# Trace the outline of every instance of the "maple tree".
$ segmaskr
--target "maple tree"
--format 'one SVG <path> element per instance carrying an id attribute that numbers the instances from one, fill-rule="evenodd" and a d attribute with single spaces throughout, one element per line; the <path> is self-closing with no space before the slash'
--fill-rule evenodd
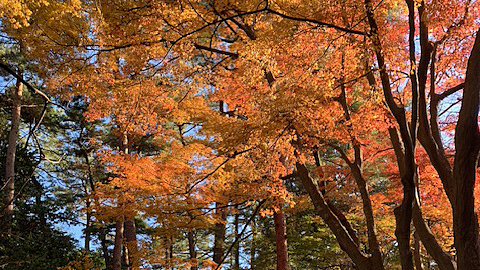
<path id="1" fill-rule="evenodd" d="M 16 38 L 22 37 L 27 56 L 45 66 L 36 71 L 44 75 L 51 94 L 67 99 L 74 95 L 85 95 L 91 104 L 86 116 L 91 120 L 101 119 L 112 128 L 116 143 L 104 145 L 102 161 L 111 174 L 108 183 L 98 184 L 93 195 L 96 220 L 116 221 L 116 239 L 112 267 L 121 270 L 121 254 L 129 268 L 138 268 L 141 260 L 167 265 L 173 263 L 193 267 L 185 260 L 173 258 L 173 241 L 183 232 L 189 235 L 190 259 L 196 260 L 193 230 L 215 226 L 213 265 L 221 265 L 228 253 L 224 246 L 229 206 L 266 198 L 263 214 L 273 214 L 277 231 L 277 269 L 288 269 L 288 250 L 285 237 L 284 210 L 296 204 L 296 198 L 287 188 L 287 182 L 296 181 L 309 196 L 316 212 L 332 232 L 357 269 L 389 269 L 387 241 L 396 240 L 401 269 L 421 268 L 420 242 L 440 269 L 480 269 L 480 252 L 474 188 L 477 174 L 480 145 L 478 122 L 480 63 L 479 2 L 467 0 L 397 1 L 259 1 L 134 1 L 58 2 L 54 0 L 15 4 L 4 1 L 5 32 Z M 157 250 L 146 243 L 137 243 L 133 218 L 138 215 L 146 219 L 154 218 L 169 258 L 159 259 Z M 446 248 L 452 238 L 441 236 L 444 231 L 453 232 L 454 256 Z M 430 227 L 425 216 L 434 216 L 445 223 Z M 45 16 L 50 12 L 62 23 L 56 29 Z M 459 104 L 446 105 L 456 95 L 460 97 Z M 156 152 L 141 143 L 149 139 Z M 123 250 L 124 225 L 128 249 Z M 217 209 L 215 214 L 208 213 L 213 203 Z"/>

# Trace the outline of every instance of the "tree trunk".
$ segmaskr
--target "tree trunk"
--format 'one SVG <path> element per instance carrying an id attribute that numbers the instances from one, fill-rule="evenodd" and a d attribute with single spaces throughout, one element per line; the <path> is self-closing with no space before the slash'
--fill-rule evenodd
<path id="1" fill-rule="evenodd" d="M 256 238 L 256 234 L 257 230 L 255 218 L 254 216 L 252 219 L 251 231 L 252 233 L 252 240 L 250 250 L 250 270 L 254 270 L 255 268 L 256 247 L 256 242 L 255 244 Z"/>
<path id="2" fill-rule="evenodd" d="M 455 132 L 455 150 L 456 148 L 453 174 L 455 186 L 455 201 L 453 209 L 453 220 L 455 241 L 455 245 L 457 253 L 457 264 L 459 269 L 473 270 L 480 269 L 480 248 L 479 227 L 477 214 L 475 210 L 474 185 L 475 187 L 477 165 L 480 151 L 480 134 L 478 122 L 480 91 L 480 30 L 477 30 L 475 42 L 468 63 L 462 104 Z"/>
<path id="3" fill-rule="evenodd" d="M 222 209 L 218 209 L 221 205 L 220 203 L 216 203 L 217 210 L 217 214 L 221 214 L 221 221 L 223 222 L 219 222 L 215 224 L 214 233 L 214 238 L 213 257 L 213 261 L 218 264 L 220 264 L 222 260 L 224 253 L 225 240 L 226 230 L 226 226 L 224 222 L 226 221 L 227 216 L 226 212 Z"/>
<path id="4" fill-rule="evenodd" d="M 7 206 L 5 210 L 5 227 L 8 234 L 10 234 L 12 229 L 13 215 L 15 192 L 15 163 L 16 149 L 20 123 L 21 119 L 21 101 L 23 93 L 23 85 L 19 79 L 17 79 L 15 90 L 13 97 L 13 105 L 12 112 L 11 129 L 9 133 L 8 140 L 8 145 L 6 157 L 6 169 L 5 178 L 7 182 L 6 188 L 7 192 L 6 203 Z M 23 72 L 22 70 L 18 72 L 19 76 L 23 77 Z"/>
<path id="5" fill-rule="evenodd" d="M 166 253 L 169 264 L 168 265 L 168 269 L 172 270 L 174 269 L 173 254 L 173 237 L 171 237 L 168 243 L 167 253 Z"/>
<path id="6" fill-rule="evenodd" d="M 108 244 L 106 238 L 106 231 L 104 227 L 101 227 L 99 231 L 101 244 L 103 256 L 104 257 L 105 265 L 107 266 L 107 270 L 109 267 L 111 262 L 110 261 L 110 256 L 108 250 Z"/>
<path id="7" fill-rule="evenodd" d="M 122 260 L 123 243 L 124 235 L 124 229 L 125 217 L 122 215 L 121 217 L 117 217 L 116 226 L 115 242 L 113 258 L 112 262 L 113 266 L 113 270 L 121 270 Z M 120 150 L 126 155 L 129 153 L 128 144 L 128 136 L 125 130 L 123 136 Z M 120 194 L 119 202 L 118 203 L 118 207 L 122 208 L 124 207 L 124 203 L 123 199 Z"/>
<path id="8" fill-rule="evenodd" d="M 94 195 L 95 189 L 95 185 L 91 168 L 88 155 L 90 154 L 88 152 L 84 150 L 82 154 L 85 160 L 87 167 L 88 179 L 88 183 L 84 184 L 86 204 L 86 212 L 87 210 L 86 216 L 85 239 L 85 250 L 89 251 L 90 249 L 91 233 L 91 229 L 92 225 L 91 222 L 92 212 L 90 208 L 92 201 L 91 202 L 89 195 Z M 84 146 L 82 145 L 80 139 L 79 141 L 79 148 L 83 149 Z M 90 186 L 90 194 L 89 194 L 88 190 Z M 83 130 L 83 126 L 82 124 L 82 128 Z"/>
<path id="9" fill-rule="evenodd" d="M 189 252 L 190 258 L 195 265 L 190 266 L 190 270 L 197 270 L 198 268 L 196 260 L 197 255 L 195 245 L 196 245 L 195 236 L 193 231 L 189 231 L 188 234 Z"/>
<path id="10" fill-rule="evenodd" d="M 423 270 L 423 265 L 421 259 L 421 251 L 420 238 L 417 231 L 414 234 L 414 255 L 415 269 L 418 270 Z"/>
<path id="11" fill-rule="evenodd" d="M 90 251 L 91 232 L 91 213 L 89 207 L 90 209 L 90 200 L 87 196 L 86 201 L 86 207 L 87 211 L 86 216 L 85 235 L 85 241 L 84 248 L 86 251 Z"/>
<path id="12" fill-rule="evenodd" d="M 129 269 L 139 269 L 138 251 L 136 235 L 136 227 L 135 223 L 134 218 L 126 218 L 124 226 L 125 226 L 125 230 L 126 246 L 128 253 L 128 265 Z"/>
<path id="13" fill-rule="evenodd" d="M 237 241 L 234 248 L 234 259 L 233 270 L 239 270 L 240 268 L 240 241 Z M 235 238 L 236 240 L 239 236 L 239 214 L 237 213 L 236 212 L 234 220 Z"/>
<path id="14" fill-rule="evenodd" d="M 288 257 L 287 235 L 286 230 L 286 225 L 285 216 L 282 208 L 274 213 L 274 219 L 276 238 L 276 246 L 277 266 L 277 270 L 289 270 Z"/>
<path id="15" fill-rule="evenodd" d="M 122 258 L 123 241 L 124 227 L 124 221 L 122 220 L 117 220 L 116 222 L 115 243 L 113 257 L 112 263 L 113 267 L 113 270 L 121 270 L 122 262 L 121 264 Z"/>
<path id="16" fill-rule="evenodd" d="M 395 233 L 399 248 L 399 251 L 401 260 L 402 270 L 414 270 L 413 254 L 410 247 L 411 226 L 412 214 L 412 198 L 409 192 L 405 192 L 406 188 L 404 186 L 404 198 L 402 204 L 394 209 L 394 213 L 396 221 L 396 228 Z"/>

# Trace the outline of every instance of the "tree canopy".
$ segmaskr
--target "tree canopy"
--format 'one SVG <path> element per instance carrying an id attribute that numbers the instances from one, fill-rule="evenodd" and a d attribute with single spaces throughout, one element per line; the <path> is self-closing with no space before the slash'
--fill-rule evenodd
<path id="1" fill-rule="evenodd" d="M 271 0 L 249 1 L 217 0 L 95 0 L 0 0 L 1 33 L 0 65 L 2 80 L 0 121 L 6 129 L 0 131 L 2 182 L 2 239 L 0 261 L 5 268 L 62 269 L 297 269 L 403 269 L 480 269 L 480 239 L 476 200 L 480 150 L 479 112 L 480 92 L 480 2 L 473 0 L 378 0 L 299 1 Z M 58 225 L 72 222 L 84 226 L 82 248 L 60 232 Z M 28 241 L 40 244 L 51 241 L 60 247 L 43 246 L 45 253 L 54 248 L 59 254 L 41 256 L 38 249 L 29 251 Z M 17 249 L 26 254 L 23 260 L 7 254 L 18 254 Z"/>

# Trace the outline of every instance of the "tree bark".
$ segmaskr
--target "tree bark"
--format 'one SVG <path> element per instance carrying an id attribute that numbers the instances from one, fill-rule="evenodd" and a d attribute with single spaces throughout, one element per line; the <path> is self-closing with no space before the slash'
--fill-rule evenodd
<path id="1" fill-rule="evenodd" d="M 234 255 L 234 259 L 233 270 L 239 270 L 240 268 L 240 241 L 236 241 L 238 242 L 235 245 L 233 255 Z M 234 220 L 235 238 L 236 240 L 239 236 L 239 218 L 240 214 L 236 212 Z"/>
<path id="2" fill-rule="evenodd" d="M 87 197 L 86 202 L 86 209 L 87 207 L 85 230 L 85 239 L 84 248 L 86 251 L 90 251 L 91 232 L 91 213 L 89 209 L 90 207 L 90 201 Z"/>
<path id="3" fill-rule="evenodd" d="M 421 259 L 421 251 L 420 238 L 417 231 L 414 234 L 414 253 L 413 251 L 414 257 L 415 269 L 418 270 L 423 270 L 423 265 Z"/>
<path id="4" fill-rule="evenodd" d="M 85 238 L 85 250 L 90 251 L 91 232 L 92 223 L 91 225 L 92 210 L 90 208 L 92 202 L 89 196 L 95 193 L 95 185 L 89 159 L 89 154 L 86 150 L 85 151 L 80 139 L 77 146 L 82 150 L 82 154 L 84 159 L 87 166 L 87 172 L 88 178 L 84 184 L 85 195 L 86 203 L 86 211 L 87 211 L 86 215 Z M 81 129 L 85 128 L 84 121 L 82 121 Z M 88 191 L 88 190 L 90 187 L 90 195 Z"/>
<path id="5" fill-rule="evenodd" d="M 116 224 L 116 228 L 114 252 L 112 262 L 113 266 L 113 270 L 120 270 L 122 262 L 122 253 L 124 246 L 123 246 L 125 218 L 123 214 L 119 219 L 117 216 Z M 120 150 L 126 155 L 129 153 L 128 142 L 128 136 L 125 130 L 123 136 Z M 124 203 L 121 193 L 118 204 L 118 207 L 122 208 L 124 207 Z M 127 258 L 124 259 L 128 260 Z"/>
<path id="6" fill-rule="evenodd" d="M 274 219 L 276 238 L 276 246 L 277 266 L 276 270 L 289 270 L 290 268 L 288 262 L 288 251 L 287 240 L 286 223 L 284 214 L 283 209 L 280 209 L 274 213 Z"/>
<path id="7" fill-rule="evenodd" d="M 399 251 L 401 260 L 402 270 L 413 270 L 414 268 L 413 254 L 410 246 L 411 226 L 411 222 L 413 213 L 412 208 L 413 199 L 410 192 L 408 192 L 404 187 L 404 197 L 401 205 L 395 208 L 394 213 L 396 221 L 396 226 L 395 233 L 399 248 Z"/>
<path id="8" fill-rule="evenodd" d="M 126 217 L 124 227 L 125 225 L 125 230 L 126 246 L 128 253 L 128 268 L 131 269 L 139 269 L 139 264 L 138 251 L 136 235 L 136 227 L 135 223 L 134 218 L 130 217 Z"/>
<path id="9" fill-rule="evenodd" d="M 402 159 L 404 171 L 401 176 L 404 193 L 402 204 L 395 209 L 396 225 L 396 229 L 395 233 L 399 244 L 399 248 L 402 270 L 413 270 L 414 266 L 413 261 L 413 255 L 410 246 L 411 225 L 413 210 L 413 202 L 415 187 L 414 181 L 417 169 L 415 158 L 418 112 L 418 88 L 416 84 L 417 80 L 415 71 L 410 74 L 413 78 L 414 86 L 412 89 L 412 111 L 411 126 L 407 121 L 405 108 L 396 103 L 391 87 L 389 74 L 388 74 L 379 34 L 379 29 L 374 16 L 374 7 L 371 0 L 364 0 L 367 18 L 371 33 L 370 37 L 373 45 L 379 68 L 381 83 L 386 103 L 389 109 L 393 115 L 399 127 L 399 140 L 405 153 Z M 414 23 L 414 9 L 413 1 L 408 0 L 410 33 L 410 54 L 412 66 L 412 70 L 415 70 L 415 55 L 414 32 L 415 28 Z"/>
<path id="10" fill-rule="evenodd" d="M 115 242 L 113 256 L 112 262 L 113 270 L 121 270 L 122 263 L 122 255 L 123 243 L 124 225 L 124 221 L 122 220 L 118 220 L 116 221 Z"/>
<path id="11" fill-rule="evenodd" d="M 226 227 L 225 222 L 227 217 L 227 213 L 222 209 L 218 208 L 222 205 L 220 203 L 216 203 L 217 210 L 217 214 L 220 214 L 221 221 L 216 223 L 215 225 L 214 232 L 214 238 L 213 257 L 213 261 L 218 264 L 220 264 L 222 260 L 224 253 L 225 243 Z"/>
<path id="12" fill-rule="evenodd" d="M 462 104 L 455 132 L 455 149 L 456 149 L 453 173 L 455 188 L 455 198 L 453 210 L 453 220 L 455 241 L 455 245 L 457 252 L 457 260 L 458 268 L 471 270 L 480 269 L 480 243 L 478 218 L 475 209 L 474 187 L 476 179 L 476 173 L 480 150 L 480 134 L 478 122 L 480 91 L 480 29 L 476 34 L 476 38 L 468 63 Z"/>
<path id="13" fill-rule="evenodd" d="M 189 255 L 191 260 L 194 261 L 195 264 L 197 263 L 196 260 L 197 255 L 196 248 L 195 249 L 196 243 L 195 236 L 193 231 L 189 231 L 187 237 L 188 237 L 189 249 Z M 197 270 L 198 268 L 198 266 L 197 265 L 192 265 L 190 268 L 190 270 Z"/>
<path id="14" fill-rule="evenodd" d="M 8 140 L 8 145 L 6 157 L 6 167 L 5 178 L 7 182 L 6 188 L 7 192 L 6 203 L 7 206 L 5 210 L 5 225 L 6 231 L 9 235 L 12 229 L 13 215 L 14 206 L 15 190 L 15 163 L 16 149 L 18 137 L 21 113 L 21 102 L 23 94 L 23 85 L 20 79 L 17 79 L 15 90 L 13 97 L 13 105 L 12 112 L 11 129 L 9 133 Z M 17 73 L 23 78 L 23 70 L 21 70 Z"/>
<path id="15" fill-rule="evenodd" d="M 106 231 L 104 227 L 101 227 L 99 231 L 100 236 L 100 240 L 102 249 L 103 257 L 104 257 L 105 265 L 107 266 L 107 270 L 111 265 L 110 264 L 110 256 L 108 250 L 108 244 L 106 238 Z"/>
<path id="16" fill-rule="evenodd" d="M 250 270 L 254 270 L 255 268 L 256 249 L 256 236 L 257 230 L 255 218 L 254 216 L 252 219 L 251 231 L 252 233 L 252 238 L 250 250 Z"/>

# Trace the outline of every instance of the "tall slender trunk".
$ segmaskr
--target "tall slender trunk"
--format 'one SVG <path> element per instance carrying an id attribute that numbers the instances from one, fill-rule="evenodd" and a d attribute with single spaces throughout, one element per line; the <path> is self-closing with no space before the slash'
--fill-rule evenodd
<path id="1" fill-rule="evenodd" d="M 220 214 L 221 222 L 217 222 L 215 225 L 214 232 L 214 238 L 213 257 L 213 261 L 218 264 L 220 264 L 222 260 L 222 258 L 224 254 L 224 245 L 226 230 L 226 226 L 224 221 L 226 221 L 226 213 L 224 209 L 220 209 L 221 203 L 216 202 L 215 205 L 217 214 Z M 219 104 L 219 111 L 223 113 L 225 110 L 225 106 L 224 101 L 220 101 Z"/>
<path id="2" fill-rule="evenodd" d="M 87 210 L 86 216 L 85 239 L 85 250 L 89 251 L 90 249 L 91 233 L 92 221 L 91 223 L 92 213 L 91 207 L 92 202 L 89 196 L 95 192 L 95 185 L 88 155 L 90 154 L 86 151 L 82 151 L 83 158 L 85 159 L 85 162 L 87 166 L 88 179 L 86 180 L 89 182 L 84 184 L 86 204 L 86 212 Z M 79 141 L 79 148 L 83 149 L 83 146 Z M 90 189 L 90 195 L 89 192 L 89 187 Z M 82 128 L 83 130 L 83 125 Z"/>
<path id="3" fill-rule="evenodd" d="M 417 232 L 415 232 L 414 235 L 414 251 L 413 253 L 415 265 L 415 269 L 418 270 L 423 270 L 423 265 L 421 259 L 421 252 L 420 247 L 421 249 L 420 242 L 420 238 Z"/>
<path id="4" fill-rule="evenodd" d="M 18 137 L 21 113 L 21 101 L 23 93 L 23 85 L 19 79 L 17 79 L 15 90 L 13 97 L 13 105 L 12 112 L 11 129 L 9 133 L 8 141 L 8 145 L 6 159 L 6 169 L 5 178 L 7 182 L 6 188 L 7 192 L 6 202 L 7 206 L 5 210 L 5 227 L 8 234 L 10 234 L 12 229 L 13 215 L 14 206 L 15 190 L 15 161 L 17 141 Z M 19 70 L 18 74 L 23 77 L 23 70 Z"/>
<path id="5" fill-rule="evenodd" d="M 234 251 L 233 256 L 234 254 L 234 259 L 233 270 L 239 270 L 240 268 L 240 241 L 237 241 L 236 245 L 235 243 Z M 235 215 L 234 222 L 235 238 L 236 240 L 239 236 L 239 213 L 236 213 Z"/>
<path id="6" fill-rule="evenodd" d="M 224 209 L 218 209 L 221 205 L 220 203 L 216 203 L 217 210 L 217 214 L 220 214 L 221 220 L 221 221 L 215 224 L 214 233 L 214 238 L 213 257 L 213 261 L 218 264 L 220 264 L 222 260 L 224 253 L 224 252 L 226 229 L 225 220 L 226 222 L 227 215 Z"/>
<path id="7" fill-rule="evenodd" d="M 112 262 L 113 266 L 113 270 L 121 270 L 122 258 L 123 243 L 124 235 L 124 224 L 125 222 L 123 214 L 121 217 L 117 217 L 116 224 L 115 244 Z M 121 149 L 126 156 L 129 152 L 128 145 L 128 137 L 126 131 L 123 134 Z M 124 207 L 124 203 L 123 199 L 120 194 L 119 202 L 118 203 L 118 207 L 122 208 Z"/>
<path id="8" fill-rule="evenodd" d="M 286 229 L 286 225 L 285 216 L 282 208 L 274 213 L 274 220 L 276 236 L 276 243 L 277 265 L 277 270 L 289 270 L 288 257 L 287 236 Z"/>
<path id="9" fill-rule="evenodd" d="M 87 196 L 86 201 L 86 205 L 87 211 L 86 216 L 85 235 L 85 241 L 84 248 L 87 252 L 88 251 L 90 250 L 91 232 L 91 212 L 89 208 L 90 208 L 90 200 Z"/>
<path id="10" fill-rule="evenodd" d="M 100 236 L 100 240 L 102 249 L 103 257 L 104 257 L 105 265 L 107 266 L 107 270 L 109 268 L 110 264 L 110 256 L 108 250 L 108 243 L 106 237 L 106 231 L 104 227 L 101 227 L 99 231 Z"/>
<path id="11" fill-rule="evenodd" d="M 113 270 L 121 270 L 122 254 L 123 244 L 124 224 L 124 220 L 120 219 L 116 221 L 115 243 L 112 262 Z"/>
<path id="12" fill-rule="evenodd" d="M 125 226 L 125 230 L 126 246 L 128 253 L 128 263 L 129 269 L 139 269 L 138 251 L 136 235 L 136 227 L 135 223 L 134 218 L 126 218 L 124 226 Z"/>
<path id="13" fill-rule="evenodd" d="M 134 212 L 124 216 L 125 239 L 126 239 L 125 251 L 124 254 L 126 263 L 129 269 L 139 269 L 140 265 L 139 266 L 138 250 L 136 233 L 135 216 Z M 123 134 L 122 148 L 125 155 L 128 155 L 130 150 L 128 144 L 129 144 L 127 131 L 126 130 Z"/>
<path id="14" fill-rule="evenodd" d="M 167 265 L 166 269 L 174 270 L 173 253 L 173 237 L 171 237 L 167 240 L 166 245 L 166 255 Z"/>
<path id="15" fill-rule="evenodd" d="M 256 238 L 257 228 L 256 224 L 255 217 L 252 218 L 251 226 L 252 238 L 250 250 L 250 270 L 254 270 L 255 268 L 256 247 Z"/>
<path id="16" fill-rule="evenodd" d="M 187 236 L 188 238 L 189 248 L 189 252 L 190 258 L 195 265 L 190 266 L 190 270 L 197 270 L 198 268 L 196 260 L 197 255 L 195 247 L 196 243 L 195 236 L 193 231 L 189 231 Z"/>

